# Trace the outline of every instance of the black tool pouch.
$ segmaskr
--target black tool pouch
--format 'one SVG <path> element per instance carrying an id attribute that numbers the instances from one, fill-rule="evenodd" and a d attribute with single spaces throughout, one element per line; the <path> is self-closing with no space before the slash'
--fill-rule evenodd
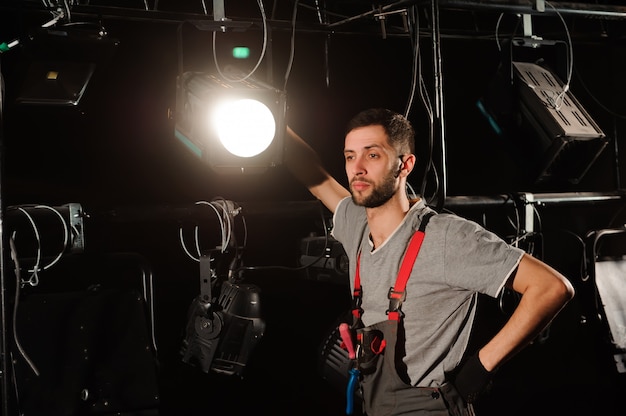
<path id="1" fill-rule="evenodd" d="M 357 330 L 357 339 L 358 343 L 357 358 L 357 367 L 363 375 L 372 374 L 376 369 L 377 362 L 384 350 L 385 346 L 384 334 L 380 330 L 368 327 L 367 327 Z"/>
<path id="2" fill-rule="evenodd" d="M 345 315 L 340 317 L 331 327 L 327 336 L 321 345 L 319 359 L 319 370 L 323 378 L 340 391 L 345 392 L 350 370 L 355 368 L 355 360 L 350 359 L 348 351 L 340 333 L 339 326 L 344 322 L 349 324 L 353 333 L 354 344 L 357 349 L 357 333 L 358 329 L 363 327 L 361 320 L 353 317 L 352 313 L 349 312 Z"/>

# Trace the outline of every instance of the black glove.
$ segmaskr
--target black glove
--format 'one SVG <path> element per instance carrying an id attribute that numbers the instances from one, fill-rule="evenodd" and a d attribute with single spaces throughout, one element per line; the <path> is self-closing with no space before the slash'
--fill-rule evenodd
<path id="1" fill-rule="evenodd" d="M 472 403 L 476 401 L 480 395 L 486 391 L 489 387 L 492 379 L 493 373 L 486 370 L 480 361 L 478 355 L 478 351 L 463 362 L 449 374 L 450 380 L 464 400 L 468 403 Z"/>

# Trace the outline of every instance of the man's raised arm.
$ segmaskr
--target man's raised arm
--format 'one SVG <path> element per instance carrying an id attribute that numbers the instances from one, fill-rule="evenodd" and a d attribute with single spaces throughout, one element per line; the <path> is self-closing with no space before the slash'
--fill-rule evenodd
<path id="1" fill-rule="evenodd" d="M 287 127 L 286 143 L 285 150 L 285 163 L 287 167 L 297 179 L 306 186 L 313 195 L 317 198 L 333 213 L 341 200 L 350 195 L 349 191 L 327 172 L 322 163 L 317 153 L 300 137 L 294 132 L 291 128 Z"/>

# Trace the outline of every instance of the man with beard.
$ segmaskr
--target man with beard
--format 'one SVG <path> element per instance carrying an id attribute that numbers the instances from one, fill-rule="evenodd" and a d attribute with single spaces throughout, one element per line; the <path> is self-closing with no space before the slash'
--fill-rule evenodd
<path id="1" fill-rule="evenodd" d="M 350 260 L 350 273 L 354 299 L 353 322 L 349 322 L 352 334 L 343 338 L 347 347 L 355 341 L 355 368 L 351 377 L 358 378 L 362 392 L 364 410 L 369 416 L 386 415 L 474 415 L 473 405 L 490 381 L 495 370 L 533 340 L 551 321 L 575 294 L 570 282 L 554 269 L 471 221 L 449 214 L 438 214 L 419 199 L 410 200 L 405 190 L 407 178 L 416 165 L 413 127 L 403 116 L 387 109 L 370 109 L 357 114 L 348 124 L 344 147 L 345 165 L 350 191 L 346 189 L 323 168 L 315 152 L 288 127 L 287 166 L 334 215 L 332 235 L 342 244 Z M 496 297 L 507 287 L 520 294 L 520 301 L 508 320 L 491 339 L 475 351 L 468 351 L 479 293 Z"/>

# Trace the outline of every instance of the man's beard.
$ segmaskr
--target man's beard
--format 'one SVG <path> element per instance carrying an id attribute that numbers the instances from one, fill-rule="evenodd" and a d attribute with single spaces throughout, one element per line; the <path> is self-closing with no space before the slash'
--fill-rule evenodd
<path id="1" fill-rule="evenodd" d="M 367 208 L 375 208 L 381 206 L 391 199 L 397 190 L 396 184 L 397 174 L 396 176 L 392 170 L 383 179 L 383 181 L 378 185 L 369 182 L 372 186 L 370 195 L 358 199 L 354 192 L 351 189 L 352 199 L 355 204 Z"/>

